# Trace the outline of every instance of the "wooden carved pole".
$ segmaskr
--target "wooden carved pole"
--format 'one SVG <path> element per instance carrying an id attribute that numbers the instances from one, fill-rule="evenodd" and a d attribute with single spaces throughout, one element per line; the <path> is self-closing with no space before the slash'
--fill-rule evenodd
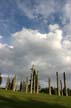
<path id="1" fill-rule="evenodd" d="M 35 66 L 33 64 L 31 69 L 32 73 L 32 92 L 35 93 Z"/>
<path id="2" fill-rule="evenodd" d="M 0 88 L 1 86 L 2 80 L 2 76 L 0 72 Z"/>
<path id="3" fill-rule="evenodd" d="M 48 78 L 48 83 L 49 91 L 49 95 L 51 95 L 51 80 L 52 79 Z"/>
<path id="4" fill-rule="evenodd" d="M 61 96 L 63 96 L 63 92 L 62 85 L 62 81 L 60 79 L 60 84 Z"/>
<path id="5" fill-rule="evenodd" d="M 32 95 L 32 72 L 31 74 L 30 85 L 30 92 Z"/>
<path id="6" fill-rule="evenodd" d="M 13 79 L 13 91 L 16 91 L 17 87 L 16 74 Z"/>
<path id="7" fill-rule="evenodd" d="M 37 72 L 37 95 L 39 92 L 39 88 L 38 77 L 38 70 Z"/>
<path id="8" fill-rule="evenodd" d="M 26 77 L 26 94 L 28 91 L 28 77 Z"/>
<path id="9" fill-rule="evenodd" d="M 36 76 L 34 74 L 34 81 L 33 79 L 34 83 L 34 94 L 35 92 L 35 80 Z"/>
<path id="10" fill-rule="evenodd" d="M 67 93 L 66 82 L 66 76 L 64 71 L 63 75 L 64 81 L 64 93 L 67 97 L 68 94 Z"/>
<path id="11" fill-rule="evenodd" d="M 60 88 L 59 79 L 58 72 L 56 72 L 57 82 L 57 95 L 60 96 Z"/>
<path id="12" fill-rule="evenodd" d="M 8 76 L 6 84 L 6 90 L 9 90 L 11 85 L 9 76 Z"/>

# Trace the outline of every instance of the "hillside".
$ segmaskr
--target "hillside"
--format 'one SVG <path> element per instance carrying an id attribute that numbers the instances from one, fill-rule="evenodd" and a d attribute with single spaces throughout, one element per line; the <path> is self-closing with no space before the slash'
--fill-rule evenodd
<path id="1" fill-rule="evenodd" d="M 67 97 L 63 96 L 62 97 L 60 96 L 61 97 L 55 96 L 50 96 L 46 94 L 38 94 L 40 95 L 34 94 L 26 94 L 22 92 L 14 92 L 10 91 L 0 90 L 0 108 L 71 108 L 71 97 Z"/>

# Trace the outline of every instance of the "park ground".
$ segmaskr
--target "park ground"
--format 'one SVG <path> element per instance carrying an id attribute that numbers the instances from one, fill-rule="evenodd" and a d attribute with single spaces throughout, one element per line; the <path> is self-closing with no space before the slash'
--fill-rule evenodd
<path id="1" fill-rule="evenodd" d="M 0 108 L 71 108 L 71 97 L 69 96 L 65 97 L 67 96 L 56 96 L 54 95 L 50 96 L 47 94 L 42 94 L 44 93 L 40 94 L 34 94 L 26 93 L 28 94 L 21 92 L 16 91 L 18 92 L 9 91 L 8 89 L 8 91 L 4 90 L 0 90 Z"/>

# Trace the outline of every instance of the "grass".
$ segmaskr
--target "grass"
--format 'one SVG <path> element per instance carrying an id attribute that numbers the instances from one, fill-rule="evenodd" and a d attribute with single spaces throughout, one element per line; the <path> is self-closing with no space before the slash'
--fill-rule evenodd
<path id="1" fill-rule="evenodd" d="M 60 97 L 56 96 L 52 96 L 54 95 L 50 96 L 46 94 L 37 94 L 39 95 L 35 94 L 29 94 L 31 93 L 26 94 L 22 92 L 16 92 L 10 91 L 0 90 L 0 108 L 71 108 L 71 98 L 69 95 L 68 97 L 62 96 L 63 97 L 59 96 Z"/>

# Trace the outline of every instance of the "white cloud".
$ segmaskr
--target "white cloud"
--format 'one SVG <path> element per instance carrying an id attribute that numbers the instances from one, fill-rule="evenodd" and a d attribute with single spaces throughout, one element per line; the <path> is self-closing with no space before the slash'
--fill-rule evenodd
<path id="1" fill-rule="evenodd" d="M 67 40 L 64 40 L 63 43 L 64 48 L 66 48 L 67 50 L 67 48 L 71 49 L 71 41 Z"/>
<path id="2" fill-rule="evenodd" d="M 71 17 L 71 13 L 70 15 L 71 11 L 71 1 L 68 0 L 65 5 L 63 9 L 64 9 L 65 13 L 64 13 L 67 19 L 68 17 L 70 20 Z"/>
<path id="3" fill-rule="evenodd" d="M 71 0 L 64 1 L 64 0 L 63 1 L 59 0 L 58 1 L 56 0 L 33 0 L 33 3 L 32 0 L 29 0 L 27 3 L 27 0 L 21 0 L 23 1 L 19 0 L 15 1 L 17 2 L 17 5 L 21 12 L 30 19 L 35 19 L 33 20 L 37 19 L 35 20 L 40 21 L 40 25 L 41 25 L 43 26 L 44 23 L 44 28 L 42 27 L 41 30 L 42 32 L 42 28 L 44 29 L 46 27 L 48 26 L 48 22 L 50 22 L 49 20 L 51 19 L 51 23 L 54 23 L 56 20 L 56 24 L 58 21 L 58 23 L 60 22 L 63 26 L 60 27 L 63 28 L 64 33 L 69 34 L 70 36 L 71 32 Z M 57 16 L 57 21 L 56 19 Z"/>
<path id="4" fill-rule="evenodd" d="M 22 0 L 17 0 L 17 3 L 18 7 L 23 13 L 24 14 L 29 18 L 32 19 L 36 18 L 40 15 L 45 19 L 43 20 L 47 19 L 47 18 L 50 14 L 55 12 L 55 4 L 53 0 L 48 1 L 50 0 L 47 1 L 47 0 L 42 1 L 44 0 L 38 0 L 31 2 L 33 1 L 29 0 L 28 3 L 26 0 L 20 1 Z"/>
<path id="5" fill-rule="evenodd" d="M 2 49 L 6 47 L 10 47 L 9 46 L 8 44 L 4 44 L 0 43 L 0 49 Z"/>
<path id="6" fill-rule="evenodd" d="M 62 24 L 64 24 L 63 31 L 64 29 L 64 31 L 67 35 L 71 35 L 71 0 L 67 0 L 63 8 L 62 9 L 63 15 L 61 16 L 62 18 Z"/>
<path id="7" fill-rule="evenodd" d="M 12 35 L 12 46 L 4 45 L 5 44 L 0 44 L 1 48 L 0 49 L 0 70 L 7 73 L 12 74 L 16 73 L 20 79 L 23 78 L 25 78 L 26 74 L 28 77 L 30 74 L 29 69 L 30 69 L 32 64 L 34 63 L 36 66 L 37 70 L 39 70 L 40 78 L 40 80 L 45 80 L 48 75 L 54 75 L 56 71 L 59 71 L 61 73 L 65 71 L 68 73 L 70 73 L 71 69 L 71 50 L 65 45 L 68 44 L 69 40 L 64 40 L 63 37 L 62 31 L 57 24 L 54 25 L 49 25 L 49 28 L 51 28 L 50 32 L 46 34 L 42 34 L 39 32 L 35 30 L 23 28 L 22 30 L 13 34 Z"/>
<path id="8" fill-rule="evenodd" d="M 3 38 L 0 34 L 0 39 L 2 39 Z"/>
<path id="9" fill-rule="evenodd" d="M 2 49 L 7 47 L 13 49 L 14 47 L 14 46 L 6 44 L 4 44 L 0 43 L 0 49 Z"/>
<path id="10" fill-rule="evenodd" d="M 7 47 L 9 47 L 9 48 L 13 49 L 15 47 L 11 45 Z"/>
<path id="11" fill-rule="evenodd" d="M 49 30 L 52 31 L 58 30 L 59 29 L 59 25 L 57 24 L 53 24 L 55 25 L 50 24 L 49 26 Z"/>

